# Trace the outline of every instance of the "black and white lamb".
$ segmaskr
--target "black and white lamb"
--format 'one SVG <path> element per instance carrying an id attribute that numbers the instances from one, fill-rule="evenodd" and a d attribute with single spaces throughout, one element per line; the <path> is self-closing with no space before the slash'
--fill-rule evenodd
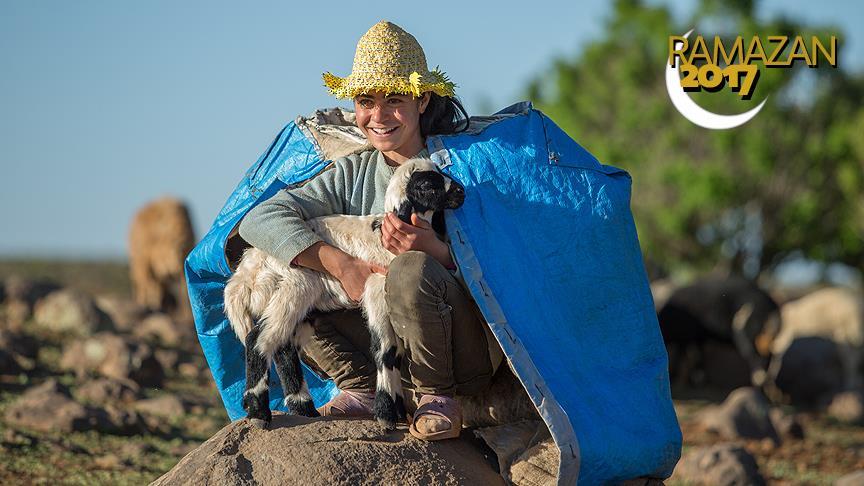
<path id="1" fill-rule="evenodd" d="M 377 369 L 374 414 L 379 423 L 389 429 L 394 428 L 397 420 L 406 418 L 400 378 L 400 364 L 403 351 L 390 323 L 385 297 L 385 275 L 373 274 L 368 277 L 359 305 L 349 298 L 338 280 L 327 274 L 291 265 L 255 248 L 248 248 L 225 289 L 225 312 L 234 331 L 246 348 L 246 386 L 242 402 L 248 417 L 270 423 L 268 376 L 270 363 L 274 361 L 284 393 L 284 404 L 291 413 L 307 416 L 318 416 L 302 374 L 298 352 L 311 334 L 310 313 L 317 311 L 326 312 L 360 307 L 365 315 L 372 339 L 372 351 Z M 458 183 L 443 175 L 429 159 L 412 159 L 399 166 L 392 176 L 385 195 L 385 208 L 409 224 L 412 212 L 431 224 L 435 212 L 460 207 L 464 200 L 464 190 Z M 335 215 L 311 219 L 307 223 L 324 241 L 359 259 L 386 267 L 396 256 L 382 246 L 380 229 L 384 214 L 364 216 Z"/>

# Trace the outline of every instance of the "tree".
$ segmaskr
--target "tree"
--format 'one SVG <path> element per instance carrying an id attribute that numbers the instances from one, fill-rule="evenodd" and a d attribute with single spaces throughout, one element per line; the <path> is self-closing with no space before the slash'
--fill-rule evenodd
<path id="1" fill-rule="evenodd" d="M 676 25 L 666 7 L 649 7 L 636 0 L 617 0 L 604 37 L 590 44 L 575 59 L 559 59 L 528 86 L 528 97 L 573 137 L 605 163 L 625 168 L 634 176 L 633 209 L 644 251 L 649 259 L 676 273 L 702 271 L 716 266 L 754 276 L 796 251 L 808 257 L 864 267 L 864 76 L 843 69 L 842 42 L 838 47 L 839 68 L 763 69 L 752 100 L 743 101 L 728 89 L 715 93 L 690 93 L 696 102 L 714 112 L 739 113 L 751 108 L 767 96 L 771 98 L 759 115 L 742 127 L 721 132 L 694 126 L 676 111 L 666 93 L 663 68 L 668 56 L 668 35 L 681 35 L 693 26 L 709 40 L 716 33 L 729 42 L 736 36 L 771 35 L 843 37 L 836 29 L 803 25 L 784 18 L 761 22 L 753 17 L 753 1 L 722 2 L 705 0 L 687 26 Z"/>

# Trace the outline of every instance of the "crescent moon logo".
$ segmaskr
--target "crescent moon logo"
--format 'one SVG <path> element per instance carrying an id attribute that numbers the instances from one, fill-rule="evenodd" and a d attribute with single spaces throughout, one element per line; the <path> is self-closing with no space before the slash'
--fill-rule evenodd
<path id="1" fill-rule="evenodd" d="M 665 76 L 667 91 L 673 104 L 682 115 L 694 124 L 705 128 L 718 130 L 734 128 L 747 122 L 758 114 L 766 102 L 767 98 L 754 108 L 744 113 L 736 115 L 722 115 L 711 112 L 696 104 L 687 94 L 682 87 L 679 72 L 679 60 L 676 56 L 674 67 L 667 62 Z M 682 36 L 686 38 L 692 33 L 692 29 Z M 680 47 L 681 42 L 676 42 L 676 48 Z"/>

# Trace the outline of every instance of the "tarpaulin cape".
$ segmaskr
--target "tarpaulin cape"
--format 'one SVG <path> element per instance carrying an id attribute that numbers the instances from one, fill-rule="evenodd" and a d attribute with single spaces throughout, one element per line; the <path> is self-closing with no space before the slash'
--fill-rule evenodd
<path id="1" fill-rule="evenodd" d="M 682 439 L 671 401 L 666 353 L 658 326 L 629 204 L 631 179 L 625 171 L 601 164 L 542 113 L 521 102 L 490 117 L 473 117 L 470 132 L 427 138 L 427 145 L 434 163 L 465 186 L 465 204 L 445 217 L 455 257 L 470 291 L 513 368 L 552 434 L 561 454 L 559 483 L 597 484 L 644 476 L 668 478 L 680 455 Z M 198 337 L 231 420 L 245 416 L 240 402 L 244 388 L 244 351 L 223 313 L 223 289 L 231 273 L 232 234 L 249 209 L 284 187 L 300 183 L 323 171 L 335 154 L 346 153 L 364 143 L 356 128 L 317 123 L 312 119 L 300 118 L 287 126 L 248 172 L 229 198 L 209 232 L 186 259 L 186 272 Z M 336 394 L 334 384 L 304 370 L 317 407 Z M 281 410 L 281 387 L 271 372 L 271 408 Z M 336 111 L 316 115 L 336 115 L 345 123 L 346 112 Z"/>

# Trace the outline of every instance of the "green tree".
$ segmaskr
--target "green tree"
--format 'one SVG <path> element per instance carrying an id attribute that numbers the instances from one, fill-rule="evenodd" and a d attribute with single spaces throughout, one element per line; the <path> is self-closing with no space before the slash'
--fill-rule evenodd
<path id="1" fill-rule="evenodd" d="M 811 258 L 864 266 L 864 77 L 843 68 L 842 34 L 835 28 L 808 26 L 783 18 L 760 22 L 753 16 L 753 0 L 726 2 L 705 0 L 687 25 L 676 25 L 666 7 L 647 7 L 637 0 L 617 0 L 603 38 L 592 43 L 573 59 L 560 59 L 528 85 L 528 97 L 573 137 L 605 163 L 625 168 L 634 176 L 633 209 L 644 251 L 649 259 L 674 272 L 698 272 L 717 267 L 753 275 L 780 262 L 796 250 Z M 769 95 L 770 99 L 758 116 L 740 128 L 722 131 L 709 130 L 693 125 L 676 111 L 666 93 L 663 67 L 668 55 L 668 35 L 680 35 L 694 27 L 709 40 L 716 34 L 729 41 L 739 34 L 748 40 L 754 35 L 817 35 L 822 39 L 838 35 L 838 68 L 763 69 L 752 100 L 743 101 L 728 89 L 715 93 L 690 93 L 696 102 L 714 112 L 744 112 Z"/>

